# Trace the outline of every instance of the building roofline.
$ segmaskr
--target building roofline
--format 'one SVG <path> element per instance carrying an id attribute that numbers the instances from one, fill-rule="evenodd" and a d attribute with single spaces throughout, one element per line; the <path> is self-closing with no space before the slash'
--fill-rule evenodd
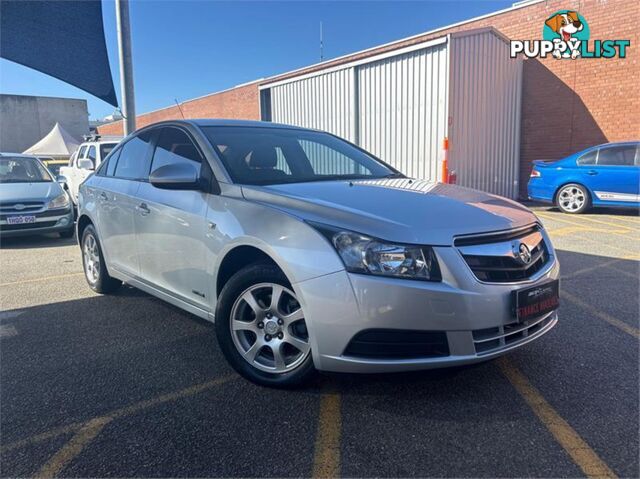
<path id="1" fill-rule="evenodd" d="M 520 9 L 529 7 L 533 5 L 547 1 L 548 0 L 524 0 L 515 3 L 510 7 L 496 11 L 437 28 L 383 44 L 343 55 L 327 60 L 295 69 L 290 71 L 268 77 L 263 80 L 263 83 L 275 82 L 282 77 L 306 72 L 308 70 L 316 70 L 323 66 L 337 66 L 333 63 L 343 61 L 351 57 L 364 54 L 396 45 L 423 37 L 441 32 L 446 35 L 446 31 L 456 27 Z M 505 39 L 504 35 L 500 34 Z"/>

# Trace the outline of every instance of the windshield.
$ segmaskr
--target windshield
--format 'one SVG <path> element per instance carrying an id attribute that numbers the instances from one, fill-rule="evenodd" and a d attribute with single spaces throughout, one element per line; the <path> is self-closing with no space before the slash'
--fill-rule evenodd
<path id="1" fill-rule="evenodd" d="M 100 145 L 100 150 L 101 154 L 100 157 L 101 159 L 105 159 L 108 154 L 112 151 L 117 144 L 118 143 L 104 143 Z"/>
<path id="2" fill-rule="evenodd" d="M 0 182 L 5 183 L 23 183 L 46 182 L 51 182 L 52 178 L 46 168 L 37 160 L 33 158 L 15 157 L 2 157 L 0 160 Z"/>
<path id="3" fill-rule="evenodd" d="M 385 178 L 403 176 L 396 171 L 354 146 L 327 133 L 293 129 L 258 127 L 236 127 L 216 126 L 202 128 L 208 138 L 220 157 L 233 181 L 240 184 L 261 185 L 336 180 Z"/>

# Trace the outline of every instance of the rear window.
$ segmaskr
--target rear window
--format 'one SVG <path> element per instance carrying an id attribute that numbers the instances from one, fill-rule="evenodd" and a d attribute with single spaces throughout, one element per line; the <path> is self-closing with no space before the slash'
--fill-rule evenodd
<path id="1" fill-rule="evenodd" d="M 100 157 L 101 159 L 105 159 L 108 154 L 114 149 L 117 144 L 118 143 L 104 143 L 100 145 Z"/>

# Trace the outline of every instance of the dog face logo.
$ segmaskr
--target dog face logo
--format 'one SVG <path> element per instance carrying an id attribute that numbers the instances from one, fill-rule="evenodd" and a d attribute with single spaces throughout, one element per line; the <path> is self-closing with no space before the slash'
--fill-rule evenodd
<path id="1" fill-rule="evenodd" d="M 577 11 L 565 10 L 561 10 L 549 17 L 545 22 L 543 29 L 543 38 L 553 43 L 554 47 L 552 53 L 555 58 L 570 58 L 574 59 L 580 56 L 580 51 L 579 47 L 581 42 L 588 40 L 589 34 L 589 28 L 584 18 Z"/>
<path id="2" fill-rule="evenodd" d="M 558 34 L 561 40 L 567 42 L 578 32 L 583 30 L 584 26 L 577 12 L 573 11 L 568 11 L 565 13 L 558 13 L 546 20 L 545 25 Z"/>

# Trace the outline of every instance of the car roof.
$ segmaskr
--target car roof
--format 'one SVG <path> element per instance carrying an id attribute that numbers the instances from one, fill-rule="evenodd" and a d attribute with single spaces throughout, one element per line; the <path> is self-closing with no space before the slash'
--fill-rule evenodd
<path id="1" fill-rule="evenodd" d="M 18 153 L 4 152 L 0 152 L 0 157 L 21 158 L 29 158 L 38 160 L 37 156 Z"/>
<path id="2" fill-rule="evenodd" d="M 168 120 L 148 125 L 148 127 L 153 127 L 165 124 L 188 124 L 200 127 L 222 126 L 231 127 L 251 127 L 274 128 L 280 128 L 306 130 L 311 130 L 309 129 L 296 126 L 276 123 L 264 121 L 248 120 L 218 119 L 180 119 L 178 120 Z"/>
<path id="3" fill-rule="evenodd" d="M 639 139 L 634 141 L 610 142 L 592 146 L 588 149 L 610 146 L 619 146 L 632 145 L 636 145 L 640 144 L 640 143 Z"/>

